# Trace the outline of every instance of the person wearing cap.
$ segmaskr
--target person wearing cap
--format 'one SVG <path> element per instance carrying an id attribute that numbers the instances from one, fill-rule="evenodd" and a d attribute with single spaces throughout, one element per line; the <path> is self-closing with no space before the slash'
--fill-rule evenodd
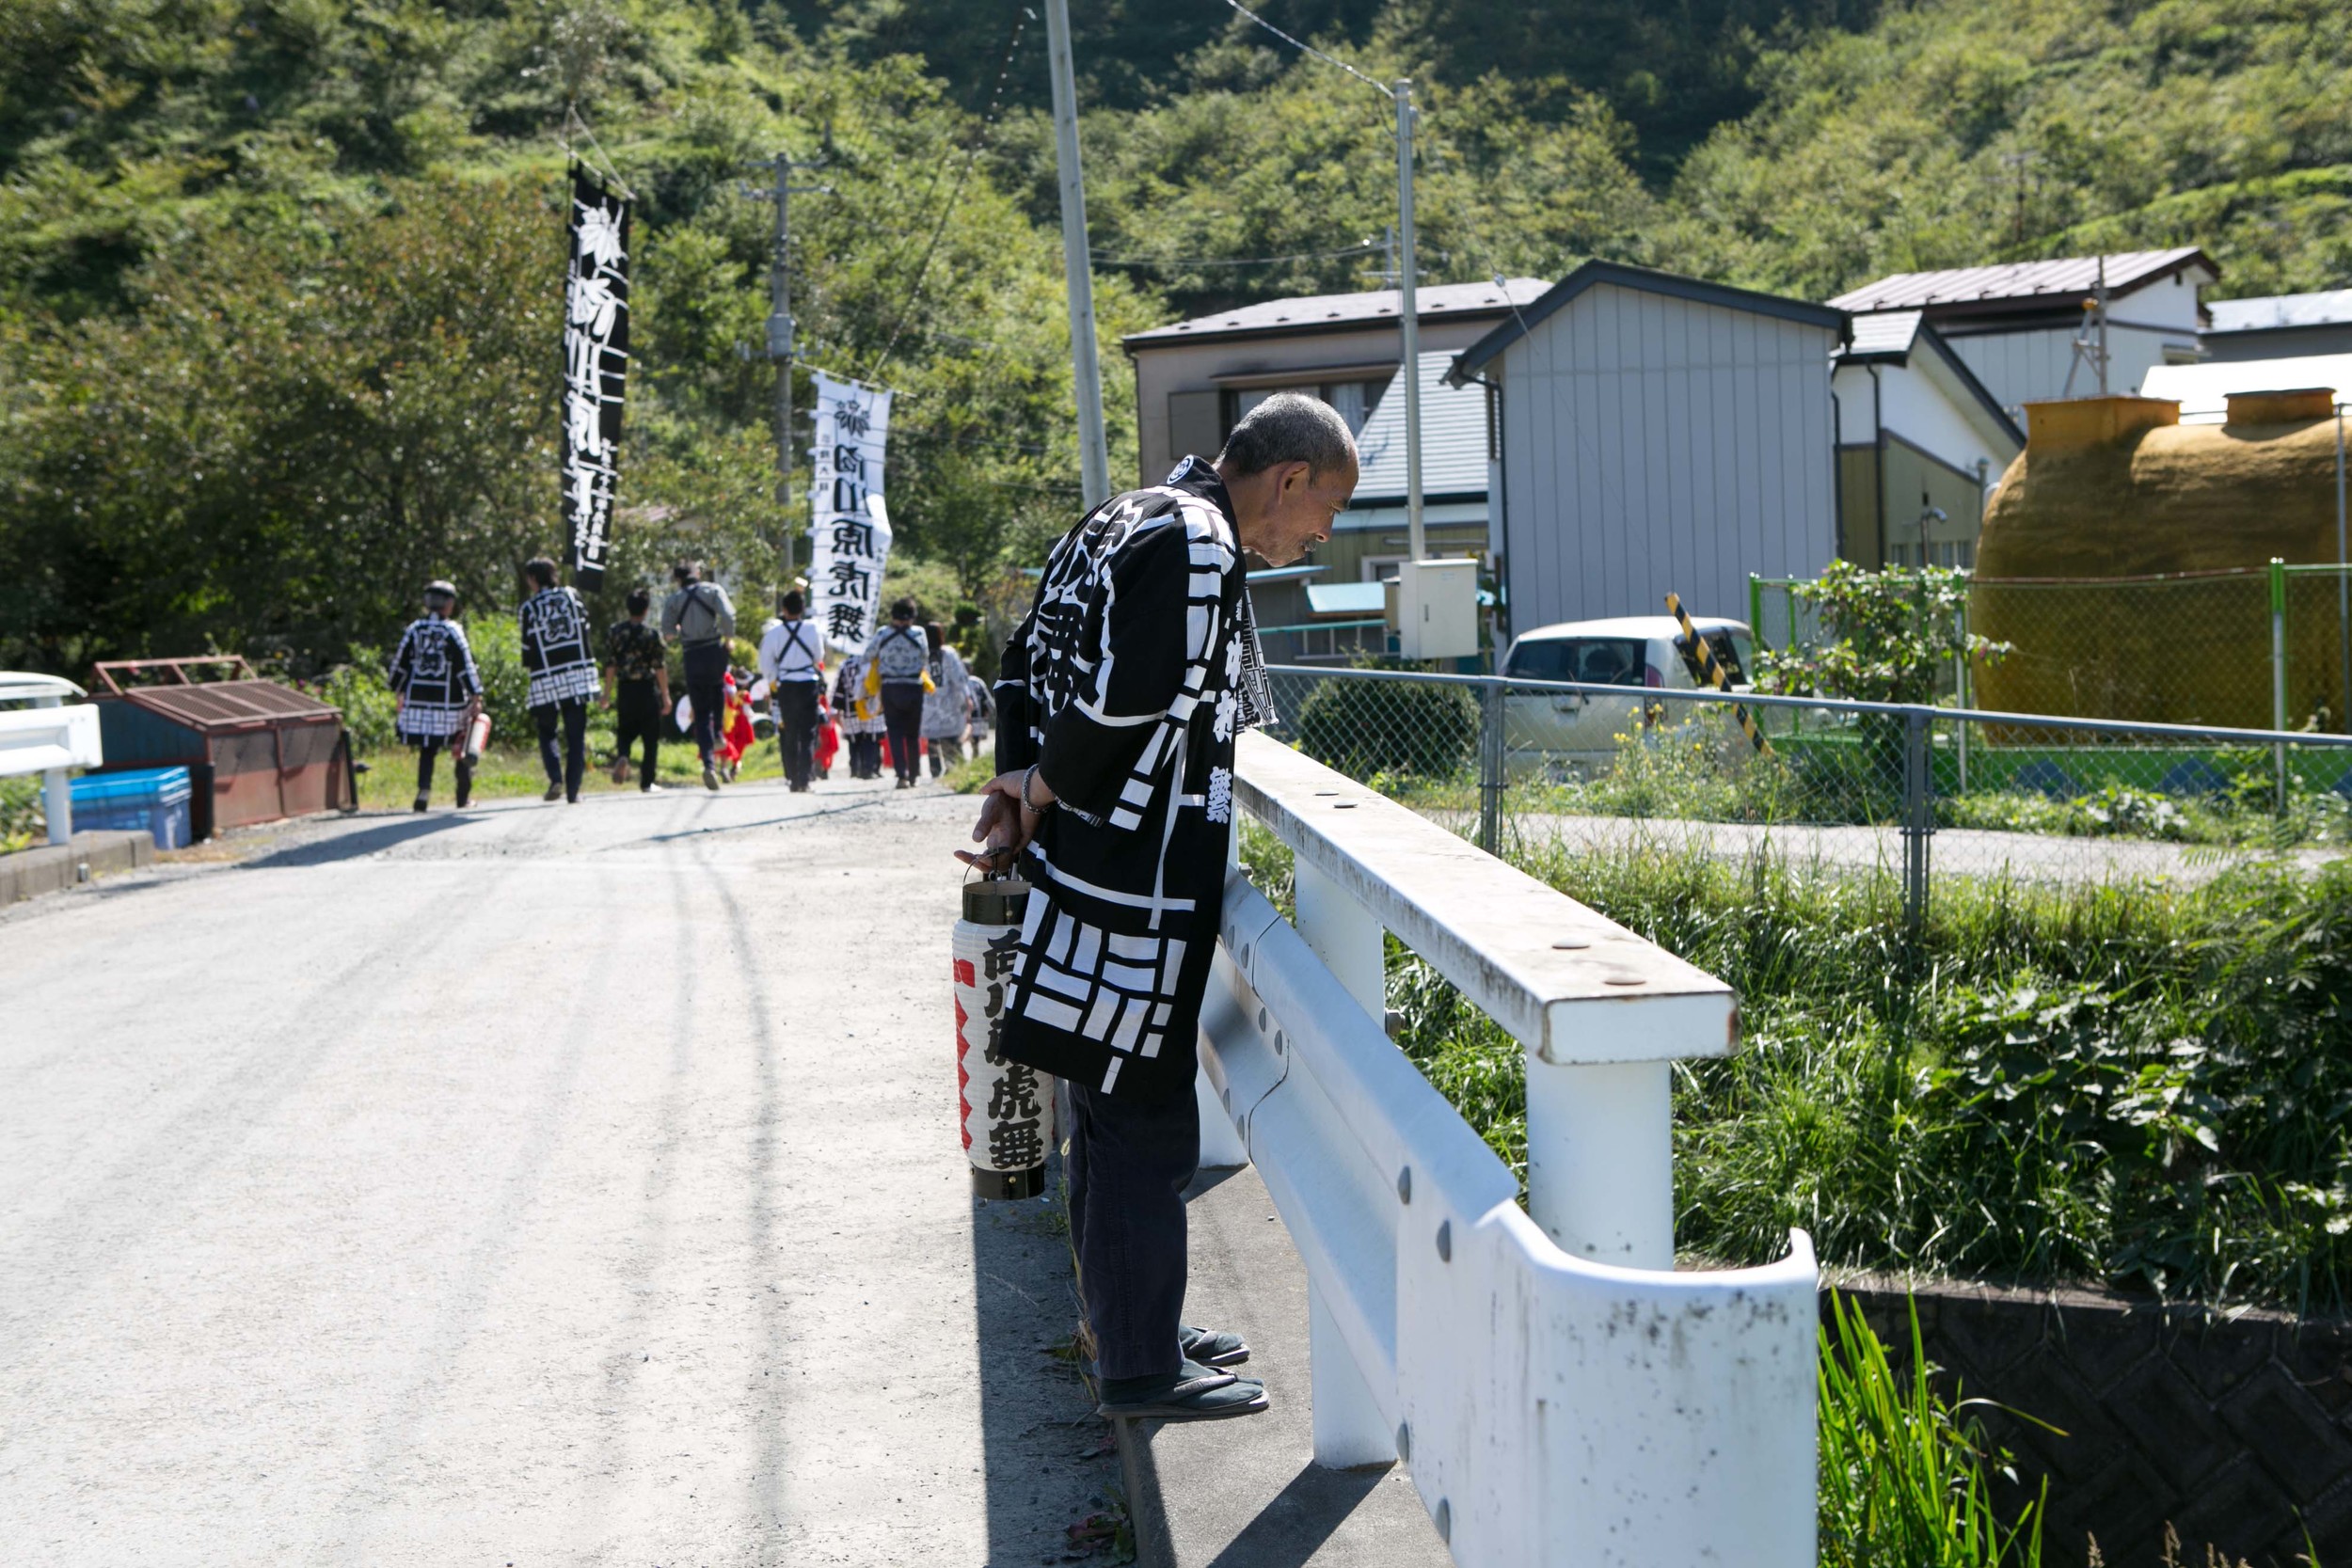
<path id="1" fill-rule="evenodd" d="M 469 803 L 473 765 L 466 753 L 464 736 L 481 704 L 482 682 L 462 627 L 452 618 L 458 595 L 453 584 L 437 578 L 424 587 L 423 614 L 405 628 L 389 662 L 387 675 L 397 704 L 396 735 L 419 751 L 415 812 L 427 810 L 437 753 L 446 745 L 454 752 L 455 804 L 462 809 Z"/>
<path id="2" fill-rule="evenodd" d="M 548 782 L 544 799 L 577 803 L 585 771 L 586 705 L 597 694 L 599 684 L 585 609 L 574 589 L 558 585 L 556 562 L 543 555 L 525 562 L 524 575 L 533 591 L 517 610 L 522 657 L 528 679 L 527 703 L 536 727 L 542 761 Z M 556 737 L 560 724 L 564 748 L 559 755 Z"/>
<path id="3" fill-rule="evenodd" d="M 775 719 L 779 747 L 790 792 L 804 792 L 810 789 L 823 674 L 823 641 L 817 627 L 804 618 L 805 599 L 798 590 L 787 592 L 782 600 L 783 617 L 765 631 L 758 651 L 759 673 L 769 683 L 771 707 Z"/>
<path id="4" fill-rule="evenodd" d="M 998 683 L 997 776 L 987 784 L 967 863 L 1016 867 L 1032 888 L 1014 954 L 997 1049 L 1003 1056 L 1065 1080 L 1072 1114 L 1066 1173 L 1072 1235 L 1105 1418 L 1201 1420 L 1254 1414 L 1268 1407 L 1263 1385 L 1223 1370 L 1249 1354 L 1234 1337 L 1181 1322 L 1188 1269 L 1184 1196 L 1199 1154 L 1197 1029 L 1215 950 L 1233 823 L 1235 736 L 1272 717 L 1245 585 L 1245 556 L 1286 565 L 1327 534 L 1354 490 L 1359 467 L 1346 421 L 1320 400 L 1281 392 L 1255 406 L 1236 426 L 1216 462 L 1188 456 L 1163 484 L 1117 496 L 1091 511 L 1052 548 L 1030 612 L 1005 648 Z"/>
<path id="5" fill-rule="evenodd" d="M 704 580 L 700 562 L 680 560 L 672 570 L 676 588 L 664 602 L 660 626 L 661 635 L 680 645 L 688 697 L 691 711 L 693 738 L 702 761 L 702 778 L 706 788 L 715 791 L 721 786 L 717 765 L 718 741 L 725 703 L 724 683 L 729 662 L 727 641 L 735 631 L 735 610 L 723 587 Z"/>

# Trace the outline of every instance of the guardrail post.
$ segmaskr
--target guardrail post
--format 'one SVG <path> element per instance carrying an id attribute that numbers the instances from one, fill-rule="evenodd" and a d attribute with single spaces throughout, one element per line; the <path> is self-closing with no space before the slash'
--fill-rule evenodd
<path id="1" fill-rule="evenodd" d="M 1485 683 L 1482 690 L 1480 749 L 1480 846 L 1487 854 L 1499 856 L 1502 800 L 1505 783 L 1505 754 L 1506 683 L 1498 677 Z"/>
<path id="2" fill-rule="evenodd" d="M 1527 1060 L 1528 1208 L 1531 1217 L 1566 1252 L 1598 1262 L 1637 1268 L 1672 1269 L 1674 1261 L 1671 1095 L 1671 1063 L 1661 1062 L 1566 1066 L 1547 1062 L 1531 1051 Z"/>
<path id="3" fill-rule="evenodd" d="M 74 831 L 69 769 L 61 768 L 45 769 L 43 790 L 44 813 L 47 825 L 48 842 L 53 845 L 70 845 Z M 62 698 L 54 695 L 35 698 L 31 705 L 37 707 L 56 707 L 62 705 Z"/>
<path id="4" fill-rule="evenodd" d="M 1372 1388 L 1344 1342 L 1317 1285 L 1309 1280 L 1311 1399 L 1313 1458 L 1326 1468 L 1345 1468 L 1389 1463 L 1396 1458 L 1394 1441 Z M 1294 864 L 1295 927 L 1310 948 L 1375 1022 L 1385 1025 L 1385 930 L 1373 913 L 1335 882 L 1300 858 Z M 1294 1057 L 1287 1070 L 1302 1070 Z"/>
<path id="5" fill-rule="evenodd" d="M 1903 826 L 1905 917 L 1907 926 L 1915 932 L 1923 924 L 1928 892 L 1930 839 L 1932 830 L 1931 734 L 1930 713 L 1915 708 L 1906 714 Z"/>
<path id="6" fill-rule="evenodd" d="M 2272 646 L 2273 702 L 2272 729 L 2282 732 L 2287 729 L 2286 608 L 2285 569 L 2282 558 L 2273 558 L 2269 563 Z M 2283 814 L 2287 804 L 2287 766 L 2285 743 L 2274 744 L 2278 809 Z"/>

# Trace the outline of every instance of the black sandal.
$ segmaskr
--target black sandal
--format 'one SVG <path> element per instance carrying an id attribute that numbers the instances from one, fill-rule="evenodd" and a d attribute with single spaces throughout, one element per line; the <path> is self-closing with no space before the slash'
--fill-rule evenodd
<path id="1" fill-rule="evenodd" d="M 1109 1419 L 1149 1419 L 1176 1422 L 1221 1419 L 1263 1413 L 1269 1406 L 1263 1383 L 1186 1361 L 1175 1373 L 1157 1377 L 1104 1381 L 1097 1415 Z"/>

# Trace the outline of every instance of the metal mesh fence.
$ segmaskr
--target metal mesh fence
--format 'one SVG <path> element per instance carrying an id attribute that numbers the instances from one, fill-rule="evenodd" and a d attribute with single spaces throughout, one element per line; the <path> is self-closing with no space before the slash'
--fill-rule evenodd
<path id="1" fill-rule="evenodd" d="M 2080 717 L 2043 721 L 1961 709 L 1755 697 L 1732 701 L 1700 691 L 1288 667 L 1272 670 L 1278 737 L 1504 854 L 1664 842 L 1733 856 L 1762 849 L 1834 870 L 1900 877 L 1915 915 L 1924 906 L 1931 875 L 2093 881 L 2153 876 L 2201 880 L 2249 856 L 2325 858 L 2352 848 L 2352 739 L 2325 736 L 2153 726 Z"/>
<path id="2" fill-rule="evenodd" d="M 1985 709 L 2155 723 L 2352 732 L 2352 564 L 2279 565 L 2206 572 L 2089 579 L 1971 578 L 1964 629 L 2009 647 L 2006 655 L 1976 660 L 1964 690 L 1953 682 L 1939 689 Z M 1752 582 L 1750 614 L 1760 643 L 1773 649 L 1820 645 L 1828 637 L 1800 581 L 1757 578 Z"/>

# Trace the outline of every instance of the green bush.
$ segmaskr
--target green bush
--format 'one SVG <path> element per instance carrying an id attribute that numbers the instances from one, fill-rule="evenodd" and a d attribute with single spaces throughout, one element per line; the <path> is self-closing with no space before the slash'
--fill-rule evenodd
<path id="1" fill-rule="evenodd" d="M 1360 780 L 1378 774 L 1425 780 L 1449 780 L 1473 768 L 1480 727 L 1479 705 L 1469 689 L 1453 685 L 1339 677 L 1318 682 L 1290 720 L 1302 750 L 1317 760 Z"/>
<path id="2" fill-rule="evenodd" d="M 374 648 L 354 647 L 352 663 L 338 666 L 317 686 L 316 696 L 339 709 L 353 750 L 359 755 L 395 743 L 397 707 L 386 679 L 383 654 Z"/>
<path id="3" fill-rule="evenodd" d="M 528 673 L 522 663 L 517 626 L 510 615 L 479 615 L 467 622 L 467 634 L 483 684 L 485 710 L 490 715 L 495 742 L 512 746 L 534 744 L 535 731 L 528 705 Z"/>

